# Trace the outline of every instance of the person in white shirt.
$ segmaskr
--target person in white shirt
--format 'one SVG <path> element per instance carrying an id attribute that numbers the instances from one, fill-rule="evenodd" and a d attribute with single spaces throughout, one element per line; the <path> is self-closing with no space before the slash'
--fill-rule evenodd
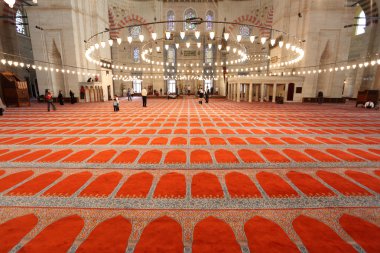
<path id="1" fill-rule="evenodd" d="M 147 107 L 147 91 L 145 87 L 144 87 L 141 92 L 143 103 L 143 107 Z"/>

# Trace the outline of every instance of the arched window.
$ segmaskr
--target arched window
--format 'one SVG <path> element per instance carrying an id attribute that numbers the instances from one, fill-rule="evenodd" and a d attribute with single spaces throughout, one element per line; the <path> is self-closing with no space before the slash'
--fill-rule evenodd
<path id="1" fill-rule="evenodd" d="M 240 30 L 239 32 L 242 37 L 246 38 L 250 36 L 251 32 L 251 28 L 249 26 L 245 25 L 241 25 L 239 29 Z"/>
<path id="2" fill-rule="evenodd" d="M 190 8 L 186 10 L 184 15 L 184 19 L 187 20 L 187 19 L 196 17 L 196 11 Z M 185 22 L 185 30 L 193 30 L 197 27 L 195 26 L 197 25 L 189 23 Z"/>
<path id="3" fill-rule="evenodd" d="M 356 24 L 356 28 L 355 35 L 365 34 L 363 33 L 365 33 L 366 21 L 366 16 L 364 11 L 362 10 L 361 10 L 357 18 Z"/>
<path id="4" fill-rule="evenodd" d="M 133 58 L 135 63 L 139 62 L 140 61 L 139 48 L 137 47 L 133 49 Z"/>
<path id="5" fill-rule="evenodd" d="M 135 39 L 138 38 L 141 33 L 141 26 L 132 26 L 134 27 L 130 27 L 129 30 L 130 36 Z"/>
<path id="6" fill-rule="evenodd" d="M 17 10 L 15 19 L 16 29 L 17 33 L 25 35 L 27 35 L 26 32 L 26 31 L 24 23 L 23 15 L 21 11 L 19 10 Z"/>
<path id="7" fill-rule="evenodd" d="M 175 29 L 175 25 L 174 25 L 175 23 L 173 22 L 175 18 L 174 12 L 171 9 L 169 12 L 168 10 L 167 17 L 167 31 L 174 31 Z"/>
<path id="8" fill-rule="evenodd" d="M 214 20 L 214 16 L 213 12 L 209 10 L 206 14 L 206 30 L 212 30 L 213 28 L 213 23 L 211 22 L 209 22 Z"/>

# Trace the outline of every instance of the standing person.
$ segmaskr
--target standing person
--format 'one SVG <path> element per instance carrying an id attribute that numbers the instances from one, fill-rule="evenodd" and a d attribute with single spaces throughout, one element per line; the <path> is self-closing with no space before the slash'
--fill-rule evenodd
<path id="1" fill-rule="evenodd" d="M 190 95 L 191 88 L 189 84 L 187 87 L 187 92 L 189 97 Z"/>
<path id="2" fill-rule="evenodd" d="M 209 91 L 208 89 L 205 93 L 205 102 L 208 103 L 209 101 Z"/>
<path id="3" fill-rule="evenodd" d="M 113 103 L 114 111 L 115 112 L 119 111 L 119 103 L 117 99 L 115 98 Z"/>
<path id="4" fill-rule="evenodd" d="M 58 98 L 60 105 L 64 105 L 64 101 L 63 97 L 62 90 L 60 90 L 58 96 Z"/>
<path id="5" fill-rule="evenodd" d="M 54 104 L 53 103 L 53 98 L 51 93 L 49 89 L 46 89 L 45 92 L 45 99 L 47 103 L 47 109 L 49 113 L 50 111 L 50 104 L 55 112 L 56 108 Z"/>
<path id="6" fill-rule="evenodd" d="M 162 96 L 162 88 L 160 88 L 160 96 Z"/>
<path id="7" fill-rule="evenodd" d="M 204 96 L 204 92 L 202 88 L 200 88 L 198 94 L 199 92 L 199 104 L 202 104 L 202 101 Z"/>
<path id="8" fill-rule="evenodd" d="M 70 94 L 71 105 L 72 104 L 76 103 L 75 102 L 75 100 L 74 93 L 71 89 L 69 94 Z"/>
<path id="9" fill-rule="evenodd" d="M 115 95 L 115 99 L 117 103 L 117 111 L 119 111 L 120 102 L 118 97 L 119 96 Z"/>
<path id="10" fill-rule="evenodd" d="M 144 87 L 141 92 L 143 103 L 143 107 L 147 107 L 147 91 L 145 87 Z"/>
<path id="11" fill-rule="evenodd" d="M 132 100 L 131 96 L 131 92 L 130 88 L 128 88 L 127 95 L 128 101 L 131 101 Z"/>
<path id="12" fill-rule="evenodd" d="M 132 87 L 131 92 L 131 96 L 133 100 L 134 93 L 134 89 Z"/>
<path id="13" fill-rule="evenodd" d="M 81 100 L 85 99 L 85 90 L 84 86 L 81 86 L 80 93 L 80 99 L 83 99 Z"/>

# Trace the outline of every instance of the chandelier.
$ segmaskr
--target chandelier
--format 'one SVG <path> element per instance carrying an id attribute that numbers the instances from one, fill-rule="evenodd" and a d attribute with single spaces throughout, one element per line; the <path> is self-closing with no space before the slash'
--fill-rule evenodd
<path id="1" fill-rule="evenodd" d="M 3 0 L 10 6 L 8 7 L 13 8 L 14 4 L 15 4 L 16 0 Z"/>

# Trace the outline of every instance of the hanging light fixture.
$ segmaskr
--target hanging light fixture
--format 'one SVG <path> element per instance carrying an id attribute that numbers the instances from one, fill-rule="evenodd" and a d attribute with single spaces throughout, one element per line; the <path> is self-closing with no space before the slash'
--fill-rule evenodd
<path id="1" fill-rule="evenodd" d="M 264 45 L 266 42 L 267 38 L 266 37 L 262 37 L 261 39 L 261 43 Z"/>
<path id="2" fill-rule="evenodd" d="M 251 43 L 253 43 L 255 40 L 255 36 L 253 35 L 251 35 L 250 38 Z"/>
<path id="3" fill-rule="evenodd" d="M 236 39 L 237 37 L 237 42 L 240 42 L 242 38 L 242 35 L 238 34 L 240 35 L 237 35 Z"/>
<path id="4" fill-rule="evenodd" d="M 230 51 L 230 46 L 226 46 L 227 53 L 228 52 Z"/>
<path id="5" fill-rule="evenodd" d="M 167 50 L 169 49 L 169 45 L 167 43 L 165 46 L 166 51 Z"/>
<path id="6" fill-rule="evenodd" d="M 153 32 L 151 35 L 152 39 L 155 41 L 157 38 L 157 33 Z"/>
<path id="7" fill-rule="evenodd" d="M 139 39 L 142 43 L 144 40 L 144 35 L 140 34 L 139 37 Z"/>
<path id="8" fill-rule="evenodd" d="M 284 42 L 283 41 L 279 41 L 279 47 L 282 48 L 284 44 Z"/>
<path id="9" fill-rule="evenodd" d="M 198 49 L 199 48 L 201 47 L 201 43 L 199 41 L 197 44 Z"/>
<path id="10" fill-rule="evenodd" d="M 190 42 L 186 42 L 186 47 L 189 48 L 190 46 Z"/>
<path id="11" fill-rule="evenodd" d="M 169 40 L 171 36 L 171 33 L 168 31 L 165 32 L 166 38 L 168 40 Z"/>
<path id="12" fill-rule="evenodd" d="M 182 40 L 183 39 L 185 38 L 185 32 L 180 32 L 180 36 Z"/>
<path id="13" fill-rule="evenodd" d="M 276 41 L 275 39 L 271 39 L 270 42 L 271 46 L 274 46 Z"/>
<path id="14" fill-rule="evenodd" d="M 133 39 L 130 35 L 129 37 L 128 35 L 127 40 L 129 43 L 130 45 Z"/>
<path id="15" fill-rule="evenodd" d="M 122 41 L 122 39 L 121 38 L 117 38 L 117 43 L 120 45 Z"/>
<path id="16" fill-rule="evenodd" d="M 14 4 L 15 4 L 16 0 L 3 0 L 10 6 L 8 7 L 13 8 Z"/>
<path id="17" fill-rule="evenodd" d="M 106 44 L 106 42 L 102 41 L 101 43 L 101 47 L 104 48 L 105 48 Z"/>
<path id="18" fill-rule="evenodd" d="M 289 49 L 291 45 L 290 43 L 286 43 L 286 49 Z"/>
<path id="19" fill-rule="evenodd" d="M 229 37 L 229 33 L 224 33 L 224 37 L 225 41 L 228 41 Z"/>
<path id="20" fill-rule="evenodd" d="M 215 32 L 213 31 L 212 30 L 209 34 L 211 40 L 213 40 L 215 36 Z"/>
<path id="21" fill-rule="evenodd" d="M 177 50 L 179 47 L 179 43 L 176 43 L 175 46 Z"/>
<path id="22" fill-rule="evenodd" d="M 158 45 L 156 48 L 157 53 L 158 52 L 160 51 L 160 47 Z"/>
<path id="23" fill-rule="evenodd" d="M 195 31 L 195 35 L 196 39 L 199 39 L 200 35 L 200 31 Z"/>
<path id="24" fill-rule="evenodd" d="M 221 51 L 222 46 L 220 43 L 218 46 L 219 51 L 220 49 Z"/>
<path id="25" fill-rule="evenodd" d="M 211 49 L 212 48 L 212 44 L 210 44 L 212 43 L 208 44 L 208 48 Z"/>

